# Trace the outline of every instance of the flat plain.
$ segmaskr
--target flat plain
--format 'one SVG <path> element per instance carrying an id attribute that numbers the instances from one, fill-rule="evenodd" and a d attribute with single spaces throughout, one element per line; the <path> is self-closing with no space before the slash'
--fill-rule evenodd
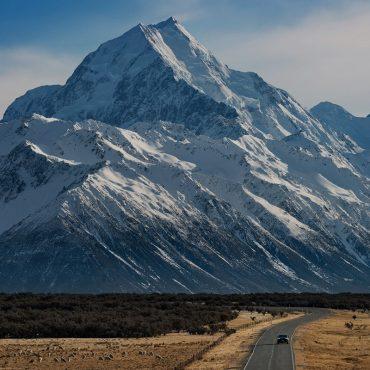
<path id="1" fill-rule="evenodd" d="M 170 369 L 201 351 L 222 336 L 221 332 L 211 335 L 191 335 L 183 331 L 154 337 L 137 339 L 131 338 L 86 338 L 0 339 L 0 369 L 83 369 L 114 369 L 141 370 L 152 369 L 159 370 Z M 370 313 L 336 310 L 333 315 L 298 328 L 294 341 L 297 369 L 327 369 L 370 369 Z M 219 344 L 208 351 L 200 358 L 188 366 L 188 370 L 206 370 L 239 369 L 245 361 L 257 339 L 264 329 L 274 324 L 297 317 L 295 312 L 284 317 L 276 316 L 273 320 L 270 314 L 242 311 L 237 318 L 228 322 L 227 326 L 237 330 Z M 344 325 L 350 322 L 354 323 L 351 329 Z"/>
<path id="2" fill-rule="evenodd" d="M 314 370 L 321 369 L 332 370 L 330 369 L 343 370 L 366 370 L 370 369 L 370 313 L 356 312 L 344 310 L 335 310 L 333 315 L 318 321 L 313 322 L 298 329 L 295 336 L 294 346 L 297 370 L 304 369 Z M 346 323 L 353 323 L 353 328 L 346 326 Z"/>
<path id="3" fill-rule="evenodd" d="M 52 368 L 59 369 L 125 369 L 129 370 L 150 369 L 171 369 L 178 363 L 190 357 L 196 352 L 217 338 L 221 334 L 209 335 L 190 335 L 186 333 L 175 333 L 152 338 L 130 339 L 75 339 L 71 338 L 61 339 L 6 339 L 0 340 L 0 369 L 48 369 Z"/>
<path id="4" fill-rule="evenodd" d="M 187 333 L 174 333 L 148 338 L 133 339 L 115 338 L 104 339 L 94 338 L 24 339 L 0 339 L 0 369 L 48 369 L 52 368 L 59 369 L 125 369 L 129 370 L 156 369 L 160 370 L 173 368 L 180 363 L 188 359 L 219 338 L 223 334 L 219 332 L 212 335 L 191 335 Z M 271 315 L 242 311 L 237 318 L 228 322 L 228 328 L 237 328 L 247 324 L 256 323 L 252 328 L 239 330 L 230 336 L 220 345 L 212 349 L 223 354 L 211 360 L 207 353 L 203 360 L 199 360 L 191 368 L 208 368 L 213 366 L 220 368 L 230 361 L 235 346 L 241 347 L 238 353 L 241 359 L 255 338 L 254 334 L 271 323 L 267 322 L 257 323 L 262 320 L 271 320 Z"/>

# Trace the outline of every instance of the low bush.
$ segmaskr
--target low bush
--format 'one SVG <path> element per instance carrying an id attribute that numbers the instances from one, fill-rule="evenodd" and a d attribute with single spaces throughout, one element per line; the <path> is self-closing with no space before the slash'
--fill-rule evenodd
<path id="1" fill-rule="evenodd" d="M 192 334 L 201 334 L 226 330 L 224 322 L 236 318 L 238 310 L 248 310 L 282 316 L 293 307 L 321 307 L 367 311 L 370 307 L 370 295 L 345 293 L 337 294 L 307 293 L 254 293 L 252 294 L 234 294 L 226 295 L 204 294 L 112 294 L 90 295 L 46 294 L 0 294 L 0 338 L 80 337 L 146 337 L 181 331 L 187 331 Z"/>

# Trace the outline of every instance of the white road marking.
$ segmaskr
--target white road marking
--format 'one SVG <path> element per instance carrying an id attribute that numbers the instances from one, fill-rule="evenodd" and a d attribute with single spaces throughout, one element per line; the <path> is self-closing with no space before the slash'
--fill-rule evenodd
<path id="1" fill-rule="evenodd" d="M 291 337 L 289 341 L 289 345 L 291 353 L 292 369 L 294 370 L 296 369 L 295 364 L 295 358 L 294 351 L 292 345 L 295 333 L 298 327 L 306 323 L 301 323 L 296 326 L 293 331 L 291 335 Z M 248 359 L 248 360 L 243 369 L 244 370 L 246 370 L 248 365 L 252 358 L 256 348 L 259 342 L 262 338 L 265 333 L 274 328 L 275 325 L 272 325 L 263 332 L 255 344 L 254 344 L 252 352 Z M 275 347 L 275 343 L 274 342 L 268 365 L 268 370 L 270 370 L 270 369 Z M 306 313 L 303 317 L 311 315 L 313 313 Z M 299 321 L 300 318 L 295 319 Z"/>
<path id="2" fill-rule="evenodd" d="M 293 344 L 293 341 L 295 333 L 297 329 L 301 324 L 299 325 L 297 325 L 293 331 L 293 332 L 290 339 L 289 343 L 291 352 L 292 368 L 294 370 L 296 369 L 295 362 L 295 356 L 292 344 Z M 311 313 L 307 314 L 306 312 L 306 316 L 311 315 Z M 303 317 L 305 317 L 304 315 Z M 303 324 L 305 324 L 304 322 Z"/>
<path id="3" fill-rule="evenodd" d="M 291 338 L 289 343 L 291 352 L 292 368 L 294 370 L 295 370 L 296 366 L 295 368 L 295 357 L 293 348 L 292 344 L 293 342 L 293 338 L 296 330 L 298 326 L 294 329 L 294 330 L 291 336 Z"/>
<path id="4" fill-rule="evenodd" d="M 257 341 L 254 345 L 252 352 L 243 370 L 246 370 L 249 363 L 255 351 L 256 347 L 263 336 L 264 334 L 270 330 L 271 330 L 272 327 L 268 328 L 267 328 L 261 335 Z"/>
<path id="5" fill-rule="evenodd" d="M 268 365 L 268 370 L 270 370 L 271 366 L 271 362 L 274 354 L 275 344 L 276 343 L 273 343 L 272 348 L 271 354 Z"/>

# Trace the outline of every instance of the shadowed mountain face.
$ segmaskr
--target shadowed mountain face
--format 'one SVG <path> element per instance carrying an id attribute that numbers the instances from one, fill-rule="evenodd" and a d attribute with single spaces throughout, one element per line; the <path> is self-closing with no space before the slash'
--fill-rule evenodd
<path id="1" fill-rule="evenodd" d="M 308 112 L 286 92 L 270 85 L 255 73 L 234 71 L 219 61 L 174 19 L 169 19 L 156 25 L 138 25 L 120 37 L 105 43 L 87 56 L 64 85 L 46 86 L 31 90 L 8 107 L 0 127 L 0 291 L 104 292 L 111 291 L 231 292 L 295 290 L 358 291 L 370 290 L 369 183 L 367 120 L 354 117 L 340 107 L 323 103 Z"/>
<path id="2" fill-rule="evenodd" d="M 340 106 L 329 102 L 321 102 L 310 110 L 311 114 L 324 123 L 327 129 L 336 131 L 347 136 L 354 141 L 364 149 L 369 150 L 370 148 L 370 115 L 366 117 L 357 117 L 353 115 Z"/>

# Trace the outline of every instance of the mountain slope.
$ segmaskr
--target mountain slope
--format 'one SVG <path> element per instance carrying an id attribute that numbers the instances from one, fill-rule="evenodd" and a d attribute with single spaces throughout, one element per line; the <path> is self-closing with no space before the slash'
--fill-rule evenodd
<path id="1" fill-rule="evenodd" d="M 172 18 L 155 25 L 138 25 L 120 37 L 103 44 L 80 64 L 64 86 L 39 87 L 19 98 L 7 109 L 0 127 L 0 291 L 69 291 L 78 292 L 141 291 L 226 292 L 296 290 L 361 291 L 370 290 L 369 179 L 366 150 L 342 129 L 329 127 L 325 120 L 317 119 L 286 92 L 270 85 L 255 73 L 234 71 L 219 61 Z"/>
<path id="2" fill-rule="evenodd" d="M 253 133 L 259 136 L 268 136 L 278 138 L 304 130 L 312 137 L 318 138 L 325 134 L 320 125 L 290 96 L 284 91 L 271 86 L 255 73 L 234 71 L 221 62 L 196 40 L 173 17 L 156 25 L 145 26 L 140 24 L 119 37 L 105 43 L 86 57 L 63 86 L 46 86 L 31 90 L 11 104 L 4 114 L 4 121 L 30 116 L 34 113 L 66 119 L 94 119 L 127 128 L 134 122 L 161 120 L 184 124 L 196 132 L 220 137 L 225 136 L 239 137 L 243 132 Z"/>
<path id="3" fill-rule="evenodd" d="M 336 284 L 357 290 L 350 281 L 356 281 L 359 290 L 364 287 L 357 282 L 364 281 L 369 272 L 365 246 L 360 246 L 349 255 L 344 248 L 330 242 L 316 221 L 311 227 L 261 197 L 265 184 L 254 185 L 259 178 L 248 172 L 248 163 L 243 159 L 245 152 L 240 148 L 241 143 L 225 142 L 196 135 L 172 124 L 159 124 L 148 132 L 146 125 L 140 125 L 135 129 L 142 134 L 115 128 L 93 121 L 78 123 L 52 120 L 36 116 L 25 123 L 11 122 L 13 149 L 4 159 L 4 164 L 19 151 L 27 153 L 2 172 L 14 179 L 21 173 L 28 180 L 11 198 L 3 189 L 2 196 L 3 202 L 11 209 L 18 208 L 17 201 L 32 194 L 34 199 L 42 198 L 46 186 L 50 195 L 50 182 L 58 180 L 59 190 L 53 193 L 54 200 L 44 199 L 37 210 L 24 208 L 23 213 L 0 238 L 2 290 L 22 290 L 121 291 L 226 291 L 299 289 L 335 289 Z M 357 245 L 364 241 L 364 230 L 357 229 Z M 2 230 L 8 225 L 5 215 L 6 209 L 2 208 Z M 314 210 L 306 209 L 308 216 L 312 218 Z M 63 178 L 65 167 L 69 169 L 67 178 Z M 38 181 L 33 180 L 32 174 L 37 174 Z M 38 144 L 29 145 L 30 139 Z M 37 162 L 33 156 L 41 156 Z"/>
<path id="4" fill-rule="evenodd" d="M 8 108 L 4 115 L 4 120 L 30 116 L 34 113 L 71 119 L 79 119 L 92 118 L 113 124 L 124 125 L 141 120 L 166 120 L 196 125 L 201 129 L 205 119 L 212 122 L 218 119 L 228 122 L 237 117 L 235 110 L 221 102 L 217 102 L 205 95 L 198 84 L 192 84 L 192 76 L 182 61 L 178 59 L 163 39 L 160 30 L 164 33 L 169 26 L 181 37 L 185 36 L 177 27 L 173 18 L 157 26 L 138 25 L 120 37 L 103 44 L 94 52 L 89 54 L 77 68 L 64 86 L 42 87 L 29 91 L 25 96 L 18 99 Z M 199 51 L 191 39 L 186 48 Z"/>
<path id="5" fill-rule="evenodd" d="M 311 114 L 323 122 L 330 129 L 348 136 L 364 149 L 369 150 L 370 148 L 370 117 L 357 117 L 353 115 L 340 106 L 329 102 L 322 102 L 310 109 Z"/>

